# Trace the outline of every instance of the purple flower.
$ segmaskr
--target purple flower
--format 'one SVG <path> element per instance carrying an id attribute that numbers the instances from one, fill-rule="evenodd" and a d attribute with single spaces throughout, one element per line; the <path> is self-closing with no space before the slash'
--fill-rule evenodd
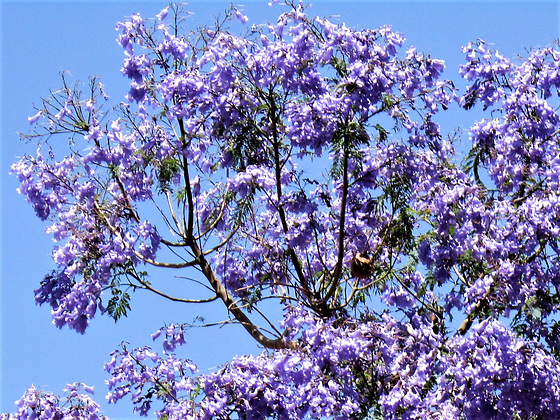
<path id="1" fill-rule="evenodd" d="M 352 418 L 376 415 L 385 418 L 556 418 L 560 416 L 558 292 L 560 281 L 560 156 L 557 102 L 560 85 L 560 54 L 555 46 L 530 51 L 526 59 L 509 60 L 480 40 L 467 45 L 460 74 L 468 83 L 461 96 L 452 83 L 442 79 L 445 63 L 413 48 L 403 49 L 404 37 L 387 26 L 374 30 L 358 30 L 306 14 L 304 5 L 295 3 L 272 24 L 256 26 L 243 37 L 226 31 L 228 25 L 183 31 L 180 8 L 166 7 L 150 25 L 138 13 L 117 25 L 118 41 L 125 53 L 121 71 L 129 80 L 128 102 L 104 115 L 96 98 L 107 95 L 96 82 L 86 98 L 66 85 L 43 102 L 44 108 L 29 120 L 39 148 L 13 165 L 19 188 L 55 240 L 52 257 L 55 266 L 34 292 L 37 303 L 50 305 L 54 325 L 84 333 L 99 311 L 117 319 L 132 309 L 130 290 L 143 290 L 183 302 L 222 301 L 232 321 L 238 323 L 265 349 L 259 354 L 238 356 L 213 371 L 200 374 L 192 361 L 180 357 L 187 324 L 171 323 L 151 335 L 162 340 L 163 352 L 122 345 L 106 364 L 110 404 L 127 397 L 141 416 L 154 411 L 157 418 Z M 75 384 L 65 387 L 66 399 L 33 387 L 18 401 L 16 418 L 101 418 L 86 386 Z M 443 132 L 442 115 L 455 101 L 468 110 L 481 102 L 480 119 L 473 123 L 457 150 Z M 208 296 L 175 296 L 147 276 L 161 267 L 194 278 Z M 246 23 L 248 18 L 233 6 L 225 18 Z"/>
<path id="2" fill-rule="evenodd" d="M 40 110 L 34 116 L 30 117 L 28 117 L 28 122 L 29 120 L 30 125 L 35 125 L 41 117 L 44 111 Z"/>

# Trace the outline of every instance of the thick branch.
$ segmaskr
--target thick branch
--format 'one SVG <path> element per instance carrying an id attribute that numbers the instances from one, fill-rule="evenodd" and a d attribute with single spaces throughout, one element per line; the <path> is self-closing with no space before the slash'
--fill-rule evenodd
<path id="1" fill-rule="evenodd" d="M 285 211 L 281 203 L 282 193 L 281 173 L 280 150 L 276 119 L 276 104 L 272 99 L 270 102 L 270 117 L 272 128 L 275 170 L 276 192 L 278 204 L 277 207 L 282 229 L 284 233 L 288 233 L 289 229 Z M 309 284 L 301 266 L 300 262 L 293 248 L 288 245 L 288 252 L 292 263 L 296 272 L 299 281 L 305 293 L 304 293 L 307 300 L 311 300 L 313 299 Z"/>
<path id="2" fill-rule="evenodd" d="M 346 135 L 345 135 L 343 147 L 343 179 L 341 203 L 341 208 L 339 226 L 338 250 L 337 261 L 331 280 L 331 285 L 329 290 L 325 297 L 325 301 L 329 301 L 337 290 L 342 272 L 344 253 L 345 217 L 349 182 L 348 177 L 348 140 Z"/>
<path id="3" fill-rule="evenodd" d="M 287 343 L 283 336 L 276 339 L 271 339 L 264 336 L 256 325 L 252 323 L 250 319 L 246 315 L 237 305 L 232 297 L 221 282 L 218 279 L 204 256 L 203 252 L 194 241 L 191 241 L 190 246 L 196 259 L 198 262 L 202 272 L 209 282 L 212 288 L 225 304 L 228 310 L 255 340 L 266 348 L 275 349 L 281 349 L 290 347 L 292 343 Z"/>
<path id="4" fill-rule="evenodd" d="M 475 319 L 483 307 L 488 303 L 487 300 L 488 296 L 491 294 L 492 288 L 491 286 L 479 300 L 474 307 L 468 314 L 457 330 L 457 334 L 465 335 L 472 325 Z"/>
<path id="5" fill-rule="evenodd" d="M 192 193 L 192 189 L 190 183 L 190 177 L 188 167 L 188 163 L 187 159 L 183 155 L 183 173 L 187 198 L 188 212 L 186 231 L 186 236 L 189 238 L 193 236 L 194 222 L 194 202 Z M 188 146 L 185 142 L 186 136 L 186 132 L 184 126 L 183 120 L 179 119 L 178 121 L 180 129 L 181 139 L 183 143 L 183 147 Z"/>

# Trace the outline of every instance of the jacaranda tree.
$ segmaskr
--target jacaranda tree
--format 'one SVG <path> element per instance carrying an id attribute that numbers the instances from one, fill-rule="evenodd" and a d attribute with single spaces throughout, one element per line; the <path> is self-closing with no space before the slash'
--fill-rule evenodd
<path id="1" fill-rule="evenodd" d="M 25 136 L 38 144 L 37 152 L 12 165 L 23 193 L 56 242 L 52 255 L 56 268 L 45 276 L 35 293 L 37 303 L 51 305 L 54 325 L 84 333 L 97 313 L 118 319 L 134 307 L 134 291 L 145 290 L 181 305 L 221 300 L 230 315 L 263 349 L 261 354 L 236 357 L 212 373 L 198 373 L 195 363 L 177 356 L 176 347 L 184 344 L 185 320 L 161 328 L 152 338 L 162 340 L 163 349 L 119 347 L 106 365 L 109 403 L 131 398 L 137 413 L 168 420 L 193 418 L 288 419 L 315 418 L 560 419 L 560 119 L 557 111 L 560 82 L 560 50 L 554 47 L 530 51 L 525 59 L 509 60 L 480 40 L 463 47 L 466 60 L 459 73 L 468 82 L 464 92 L 440 77 L 445 63 L 412 49 L 401 51 L 404 38 L 387 27 L 361 31 L 307 15 L 302 4 L 291 2 L 275 24 L 255 25 L 240 37 L 226 30 L 229 19 L 247 20 L 235 7 L 217 27 L 191 30 L 180 6 L 169 6 L 151 21 L 136 14 L 117 26 L 124 57 L 121 72 L 131 80 L 126 102 L 110 110 L 100 81 L 74 85 L 65 78 L 30 121 L 34 129 Z M 105 419 L 83 384 L 71 384 L 64 397 L 30 387 L 10 419 Z M 442 134 L 438 121 L 449 107 L 459 106 L 485 113 L 466 133 Z M 178 295 L 157 285 L 162 275 L 178 276 L 192 284 L 191 296 Z"/>

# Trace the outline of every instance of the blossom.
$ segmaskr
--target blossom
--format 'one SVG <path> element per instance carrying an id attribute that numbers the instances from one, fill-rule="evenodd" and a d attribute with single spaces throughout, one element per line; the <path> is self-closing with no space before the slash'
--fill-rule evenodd
<path id="1" fill-rule="evenodd" d="M 30 125 L 35 125 L 37 122 L 41 117 L 44 111 L 40 110 L 34 116 L 28 117 L 28 122 L 29 120 Z"/>
<path id="2" fill-rule="evenodd" d="M 405 37 L 388 26 L 361 31 L 307 14 L 303 4 L 294 2 L 274 23 L 258 26 L 242 37 L 226 30 L 226 26 L 184 30 L 184 14 L 177 5 L 162 10 L 154 22 L 136 14 L 117 25 L 118 42 L 125 52 L 121 72 L 130 85 L 126 101 L 112 113 L 103 113 L 97 96 L 107 97 L 101 84 L 93 83 L 90 96 L 82 98 L 78 89 L 55 90 L 39 112 L 29 119 L 38 148 L 12 165 L 19 188 L 55 241 L 52 254 L 53 267 L 34 292 L 37 304 L 49 304 L 54 325 L 84 333 L 97 315 L 107 314 L 117 320 L 133 309 L 132 291 L 140 290 L 183 303 L 222 301 L 230 317 L 264 348 L 259 354 L 241 355 L 206 373 L 180 353 L 189 353 L 184 320 L 166 325 L 151 335 L 164 351 L 121 344 L 106 364 L 109 403 L 130 399 L 136 413 L 169 419 L 226 418 L 356 418 L 376 415 L 385 418 L 558 418 L 560 411 L 558 318 L 560 275 L 560 156 L 557 102 L 560 85 L 560 53 L 556 47 L 533 49 L 525 59 L 509 60 L 480 39 L 464 47 L 465 61 L 458 72 L 468 84 L 462 94 L 444 77 L 445 63 L 412 47 L 404 49 Z M 67 385 L 65 399 L 31 386 L 17 404 L 16 418 L 102 418 L 85 385 Z M 468 110 L 480 104 L 482 117 L 471 125 L 460 149 L 442 133 L 441 115 L 455 103 Z M 152 270 L 163 269 L 191 276 L 199 290 L 186 289 L 186 298 L 163 289 Z M 225 18 L 246 23 L 248 18 L 233 7 Z M 51 140 L 58 135 L 71 136 L 68 150 Z"/>

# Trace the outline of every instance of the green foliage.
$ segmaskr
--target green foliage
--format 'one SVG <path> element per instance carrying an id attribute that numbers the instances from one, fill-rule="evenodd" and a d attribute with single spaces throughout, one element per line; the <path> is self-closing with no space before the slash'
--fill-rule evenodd
<path id="1" fill-rule="evenodd" d="M 122 289 L 134 290 L 150 283 L 146 280 L 147 274 L 145 271 L 137 271 L 132 262 L 128 260 L 114 268 L 113 277 L 109 288 L 111 291 L 112 296 L 108 301 L 106 306 L 107 312 L 116 322 L 122 317 L 126 317 L 131 309 L 130 303 L 131 297 L 129 293 Z"/>
<path id="2" fill-rule="evenodd" d="M 248 166 L 264 162 L 271 161 L 270 148 L 262 147 L 266 137 L 257 125 L 259 120 L 256 116 L 237 122 L 226 132 L 220 134 L 229 138 L 226 148 L 232 159 L 234 170 L 238 172 L 244 172 Z M 264 109 L 269 113 L 266 105 L 261 105 L 256 111 L 258 112 Z"/>
<path id="3" fill-rule="evenodd" d="M 356 176 L 361 173 L 361 168 L 360 164 L 362 160 L 363 156 L 360 152 L 360 148 L 365 145 L 369 145 L 370 141 L 370 137 L 365 127 L 359 123 L 354 121 L 346 124 L 340 124 L 338 128 L 333 135 L 331 142 L 331 151 L 335 153 L 330 173 L 334 178 L 338 178 L 344 175 L 344 155 L 347 154 L 348 158 L 354 160 L 355 168 L 352 175 Z"/>
<path id="4" fill-rule="evenodd" d="M 330 63 L 336 71 L 339 77 L 343 78 L 344 77 L 348 76 L 349 72 L 347 69 L 347 65 L 346 61 L 342 59 L 335 56 L 333 56 Z"/>
<path id="5" fill-rule="evenodd" d="M 469 152 L 465 159 L 463 166 L 463 170 L 467 173 L 473 175 L 477 183 L 486 190 L 486 187 L 481 178 L 480 170 L 491 156 L 490 146 L 486 146 L 484 147 L 473 147 Z"/>
<path id="6" fill-rule="evenodd" d="M 387 141 L 389 133 L 384 127 L 379 124 L 375 124 L 373 128 L 374 128 L 377 130 L 378 134 L 378 140 L 379 142 L 383 142 Z"/>
<path id="7" fill-rule="evenodd" d="M 127 316 L 129 310 L 131 309 L 130 304 L 130 295 L 116 287 L 111 289 L 112 296 L 109 300 L 106 308 L 109 315 L 113 318 L 115 322 L 123 316 Z"/>
<path id="8" fill-rule="evenodd" d="M 163 160 L 159 163 L 158 172 L 158 192 L 165 192 L 169 190 L 169 185 L 176 174 L 178 174 L 181 168 L 181 163 L 179 159 L 170 157 Z"/>

